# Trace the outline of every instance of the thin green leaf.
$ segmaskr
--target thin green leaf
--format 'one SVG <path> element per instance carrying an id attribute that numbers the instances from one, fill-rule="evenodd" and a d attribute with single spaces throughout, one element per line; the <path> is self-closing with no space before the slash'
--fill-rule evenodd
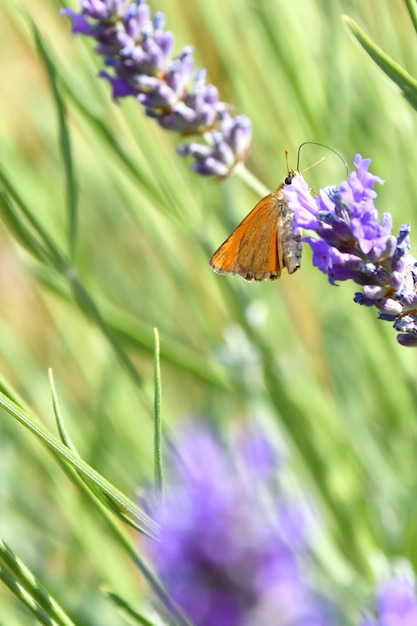
<path id="1" fill-rule="evenodd" d="M 34 615 L 37 621 L 45 626 L 56 626 L 56 624 L 34 600 L 31 596 L 15 579 L 6 569 L 0 566 L 0 578 L 18 600 L 28 608 L 30 612 Z"/>
<path id="2" fill-rule="evenodd" d="M 73 622 L 52 596 L 47 592 L 29 569 L 13 552 L 6 544 L 5 542 L 0 539 L 0 566 L 2 573 L 7 574 L 7 579 L 14 582 L 11 588 L 13 592 L 17 591 L 19 599 L 24 602 L 39 619 L 38 615 L 44 619 L 43 623 L 50 624 L 55 623 L 61 626 L 75 626 Z M 28 604 L 23 598 L 27 600 L 32 599 Z M 7 584 L 6 580 L 2 580 Z"/>
<path id="3" fill-rule="evenodd" d="M 190 374 L 204 382 L 224 390 L 231 391 L 233 387 L 230 377 L 224 368 L 216 362 L 210 361 L 202 354 L 178 341 L 169 337 L 165 337 L 160 350 L 160 357 L 163 362 L 171 364 Z M 107 303 L 101 301 L 100 306 L 105 323 L 121 344 L 134 350 L 151 354 L 154 349 L 154 343 L 149 324 L 143 323 L 140 319 L 131 317 L 125 312 L 117 311 Z M 35 269 L 39 280 L 55 294 L 68 301 L 72 301 L 70 294 L 63 284 L 57 280 L 55 276 L 41 266 Z"/>
<path id="4" fill-rule="evenodd" d="M 36 421 L 23 410 L 0 392 L 0 407 L 4 408 L 8 413 L 14 417 L 46 445 L 52 452 L 60 457 L 67 462 L 89 481 L 93 483 L 123 511 L 128 514 L 135 520 L 137 520 L 139 530 L 153 538 L 156 539 L 158 534 L 158 527 L 156 523 L 134 503 L 118 490 L 102 476 L 81 459 L 75 455 L 57 439 L 50 434 L 40 423 Z"/>
<path id="5" fill-rule="evenodd" d="M 416 0 L 405 0 L 405 3 L 409 13 L 412 22 L 415 29 L 417 33 L 417 5 Z"/>
<path id="6" fill-rule="evenodd" d="M 23 400 L 4 378 L 0 374 L 0 392 L 4 394 L 8 398 L 15 404 L 27 412 L 29 411 L 25 404 Z"/>
<path id="7" fill-rule="evenodd" d="M 59 402 L 54 381 L 53 373 L 52 368 L 48 368 L 48 375 L 51 389 L 53 408 L 58 430 L 62 441 L 75 455 L 79 456 L 79 455 L 66 429 L 60 408 Z"/>
<path id="8" fill-rule="evenodd" d="M 161 360 L 169 363 L 191 374 L 204 382 L 224 390 L 230 391 L 233 387 L 229 376 L 222 367 L 215 363 L 210 362 L 206 356 L 169 337 L 165 337 L 160 351 Z M 124 346 L 129 346 L 136 350 L 143 350 L 151 354 L 154 348 L 153 338 L 148 325 L 137 319 L 133 319 L 123 312 L 112 310 L 106 313 L 106 322 Z"/>
<path id="9" fill-rule="evenodd" d="M 72 155 L 70 135 L 67 122 L 67 114 L 65 104 L 58 83 L 57 72 L 54 64 L 39 31 L 32 22 L 33 32 L 38 51 L 44 62 L 49 78 L 58 118 L 59 134 L 59 142 L 64 168 L 66 183 L 66 203 L 68 219 L 68 234 L 69 254 L 71 259 L 74 258 L 76 246 L 78 225 L 78 189 L 74 171 Z"/>
<path id="10" fill-rule="evenodd" d="M 79 478 L 101 503 L 107 508 L 109 508 L 121 519 L 136 530 L 141 531 L 140 525 L 122 511 L 120 509 L 119 505 L 115 503 L 113 499 L 96 486 L 95 482 L 90 481 L 84 474 L 79 474 Z M 50 368 L 48 372 L 53 402 L 53 408 L 58 429 L 62 441 L 72 452 L 76 457 L 81 457 L 72 442 L 68 432 L 67 432 L 61 412 L 54 382 L 52 369 Z"/>
<path id="11" fill-rule="evenodd" d="M 111 345 L 134 382 L 139 388 L 143 388 L 143 379 L 133 362 L 123 348 L 103 317 L 97 305 L 88 292 L 79 281 L 74 271 L 67 274 L 67 278 L 72 288 L 74 296 L 81 309 L 88 317 L 92 318 L 103 333 Z"/>
<path id="12" fill-rule="evenodd" d="M 157 328 L 154 328 L 155 345 L 154 356 L 154 452 L 155 474 L 155 487 L 159 495 L 159 497 L 163 499 L 164 484 L 163 475 L 162 442 L 162 429 L 161 406 L 161 382 L 160 359 L 160 345 L 159 336 Z"/>
<path id="13" fill-rule="evenodd" d="M 0 181 L 3 185 L 8 193 L 13 199 L 25 218 L 43 242 L 48 254 L 48 258 L 55 268 L 61 268 L 66 265 L 63 256 L 53 241 L 32 212 L 28 207 L 10 180 L 4 169 L 0 165 Z"/>
<path id="14" fill-rule="evenodd" d="M 2 191 L 0 191 L 0 204 L 2 216 L 16 239 L 26 251 L 33 255 L 37 260 L 43 263 L 49 263 L 50 259 L 47 252 L 42 245 L 26 226 L 20 218 L 15 208 L 8 195 Z"/>
<path id="15" fill-rule="evenodd" d="M 354 20 L 347 16 L 342 17 L 360 44 L 368 54 L 382 70 L 399 88 L 409 103 L 417 110 L 417 81 L 405 70 L 372 41 L 359 27 Z"/>
<path id="16" fill-rule="evenodd" d="M 121 144 L 115 135 L 109 128 L 107 124 L 103 122 L 101 118 L 95 115 L 86 104 L 81 101 L 77 94 L 69 85 L 61 75 L 61 81 L 65 90 L 65 92 L 83 116 L 95 131 L 96 137 L 100 137 L 103 142 L 111 151 L 134 179 L 144 188 L 147 190 L 153 202 L 159 205 L 164 205 L 166 201 L 161 193 L 157 184 L 151 180 L 151 178 L 138 169 Z"/>
<path id="17" fill-rule="evenodd" d="M 267 187 L 243 165 L 236 171 L 236 175 L 246 184 L 246 186 L 250 189 L 256 194 L 260 196 L 265 196 L 270 193 L 270 189 Z"/>
<path id="18" fill-rule="evenodd" d="M 139 554 L 136 544 L 109 512 L 107 505 L 103 504 L 102 499 L 98 497 L 96 491 L 91 489 L 92 483 L 87 481 L 83 478 L 70 466 L 61 458 L 57 456 L 57 460 L 60 464 L 63 470 L 69 477 L 74 482 L 79 486 L 83 493 L 104 519 L 111 530 L 114 538 L 123 549 L 148 582 L 150 587 L 169 612 L 174 616 L 175 622 L 181 626 L 191 626 L 188 621 L 179 608 L 173 601 L 163 585 L 145 559 Z"/>
<path id="19" fill-rule="evenodd" d="M 58 463 L 64 472 L 73 483 L 77 485 L 90 504 L 94 507 L 105 521 L 110 529 L 113 537 L 143 575 L 147 581 L 150 587 L 167 609 L 175 618 L 176 622 L 182 626 L 190 626 L 188 622 L 180 610 L 172 600 L 165 588 L 152 569 L 138 551 L 136 543 L 114 518 L 109 510 L 108 501 L 104 502 L 103 493 L 98 490 L 92 481 L 86 480 L 85 476 L 80 473 L 70 465 L 59 455 L 55 454 Z M 127 522 L 132 525 L 131 519 Z"/>
<path id="20" fill-rule="evenodd" d="M 158 626 L 160 623 L 160 621 L 154 622 L 150 618 L 146 617 L 135 608 L 128 602 L 116 593 L 104 587 L 103 586 L 102 590 L 111 601 L 119 608 L 135 621 L 140 624 L 144 626 Z"/>

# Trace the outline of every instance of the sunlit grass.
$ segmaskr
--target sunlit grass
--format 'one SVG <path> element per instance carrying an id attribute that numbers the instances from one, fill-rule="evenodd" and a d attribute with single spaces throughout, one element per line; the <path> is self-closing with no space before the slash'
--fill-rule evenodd
<path id="1" fill-rule="evenodd" d="M 162 131 L 134 102 L 112 103 L 107 83 L 96 78 L 98 63 L 87 40 L 71 37 L 69 21 L 58 15 L 59 3 L 45 0 L 20 6 L 7 0 L 0 32 L 2 39 L 0 105 L 1 161 L 19 192 L 49 234 L 67 252 L 63 167 L 57 139 L 56 112 L 45 72 L 25 13 L 29 12 L 56 64 L 68 114 L 79 193 L 79 238 L 75 260 L 78 275 L 144 380 L 141 388 L 135 386 L 101 332 L 79 310 L 64 276 L 36 262 L 3 228 L 1 238 L 0 372 L 53 431 L 54 427 L 47 369 L 52 366 L 66 424 L 84 459 L 133 498 L 140 483 L 152 479 L 153 328 L 157 326 L 161 340 L 162 408 L 164 419 L 171 425 L 186 416 L 202 416 L 228 427 L 243 420 L 256 420 L 288 447 L 299 485 L 316 499 L 328 532 L 329 545 L 323 556 L 341 589 L 357 576 L 359 593 L 371 583 L 378 554 L 406 557 L 416 565 L 415 449 L 416 433 L 415 352 L 398 346 L 389 324 L 376 321 L 376 312 L 354 305 L 352 285 L 333 287 L 313 268 L 307 251 L 298 274 L 260 285 L 213 274 L 207 264 L 212 253 L 259 198 L 236 177 L 221 183 L 194 175 L 175 151 L 179 138 Z M 285 174 L 285 148 L 294 166 L 299 143 L 316 140 L 341 152 L 350 164 L 358 151 L 372 159 L 372 170 L 387 181 L 379 191 L 378 210 L 392 212 L 396 228 L 405 221 L 416 224 L 415 112 L 357 45 L 341 18 L 348 13 L 382 47 L 412 74 L 416 63 L 415 35 L 402 1 L 373 2 L 338 0 L 280 2 L 227 0 L 218 7 L 205 1 L 162 0 L 151 7 L 166 12 L 167 26 L 177 33 L 177 50 L 189 43 L 195 46 L 196 58 L 236 113 L 245 113 L 253 121 L 254 137 L 247 168 L 272 190 Z M 105 581 L 138 606 L 143 585 L 132 565 L 119 562 L 117 550 L 52 458 L 19 425 L 6 418 L 1 420 L 1 534 L 80 624 L 115 624 L 119 618 L 97 588 Z M 346 175 L 341 161 L 325 150 L 311 145 L 302 152 L 302 168 L 324 155 L 327 160 L 305 174 L 312 188 L 338 182 Z M 0 587 L 0 605 L 9 625 L 33 623 L 7 590 Z M 118 143 L 111 145 L 92 119 L 93 115 Z"/>

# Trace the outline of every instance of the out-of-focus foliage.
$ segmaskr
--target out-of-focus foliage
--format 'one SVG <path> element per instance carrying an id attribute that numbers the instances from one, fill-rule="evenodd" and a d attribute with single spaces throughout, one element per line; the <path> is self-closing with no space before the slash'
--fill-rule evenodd
<path id="1" fill-rule="evenodd" d="M 405 556 L 417 567 L 416 453 L 417 425 L 415 352 L 399 347 L 389 324 L 378 322 L 374 312 L 353 304 L 352 285 L 329 286 L 324 276 L 312 268 L 308 251 L 297 274 L 257 285 L 213 274 L 207 265 L 211 254 L 259 199 L 236 177 L 221 183 L 194 175 L 174 150 L 179 138 L 160 129 L 133 100 L 118 105 L 111 101 L 109 84 L 97 78 L 99 65 L 89 40 L 71 37 L 69 20 L 59 15 L 60 3 L 52 0 L 3 1 L 0 28 L 0 161 L 23 199 L 51 237 L 66 251 L 65 183 L 54 100 L 28 17 L 35 23 L 54 63 L 67 112 L 79 198 L 79 238 L 74 265 L 80 280 L 142 376 L 143 385 L 134 384 L 100 327 L 85 316 L 69 288 L 68 277 L 33 259 L 5 226 L 0 228 L 0 373 L 51 430 L 55 428 L 46 368 L 52 367 L 66 425 L 84 459 L 133 498 L 140 483 L 152 478 L 153 327 L 161 336 L 162 412 L 170 426 L 185 416 L 198 415 L 229 428 L 244 420 L 255 420 L 290 450 L 296 484 L 316 499 L 329 538 L 321 556 L 336 585 L 348 587 L 354 578 L 358 595 L 373 581 L 378 555 Z M 341 152 L 350 163 L 357 152 L 372 159 L 372 171 L 386 180 L 377 197 L 379 210 L 392 212 L 397 226 L 406 221 L 416 224 L 415 111 L 357 44 L 341 17 L 347 13 L 383 49 L 411 74 L 417 62 L 416 35 L 404 3 L 399 0 L 281 0 L 226 0 L 219 5 L 201 0 L 163 0 L 150 6 L 166 13 L 168 27 L 175 32 L 178 50 L 187 43 L 195 46 L 196 59 L 236 112 L 250 116 L 254 129 L 248 168 L 271 190 L 285 175 L 284 148 L 294 166 L 299 143 L 316 140 Z M 119 618 L 97 587 L 104 581 L 137 606 L 145 587 L 136 571 L 118 555 L 116 546 L 52 457 L 6 413 L 0 413 L 0 533 L 72 615 L 77 625 L 116 624 Z M 307 146 L 301 153 L 301 169 L 323 155 L 327 160 L 305 174 L 313 190 L 346 177 L 342 162 L 321 147 Z M 0 587 L 1 620 L 9 626 L 33 623 L 7 589 Z M 114 144 L 108 142 L 100 124 L 109 132 Z"/>

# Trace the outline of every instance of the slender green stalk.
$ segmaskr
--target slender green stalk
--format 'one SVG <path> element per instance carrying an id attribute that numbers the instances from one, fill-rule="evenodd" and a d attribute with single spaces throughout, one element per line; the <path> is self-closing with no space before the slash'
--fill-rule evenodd
<path id="1" fill-rule="evenodd" d="M 76 247 L 78 224 L 78 189 L 73 166 L 70 134 L 67 123 L 67 114 L 64 100 L 58 85 L 58 79 L 55 67 L 44 43 L 36 26 L 32 22 L 32 27 L 37 48 L 44 62 L 49 78 L 56 109 L 58 121 L 59 135 L 59 141 L 64 169 L 66 184 L 66 200 L 68 220 L 68 245 L 70 258 L 74 259 Z"/>
<path id="2" fill-rule="evenodd" d="M 417 33 L 417 5 L 416 0 L 404 0 L 408 10 L 411 19 L 414 27 Z"/>
<path id="3" fill-rule="evenodd" d="M 113 602 L 123 612 L 127 615 L 134 621 L 145 626 L 158 626 L 159 622 L 155 622 L 145 616 L 141 613 L 127 601 L 119 595 L 108 589 L 104 587 L 102 590 Z"/>
<path id="4" fill-rule="evenodd" d="M 163 466 L 162 443 L 162 428 L 161 405 L 161 382 L 160 359 L 160 345 L 159 336 L 157 328 L 154 328 L 155 345 L 154 358 L 154 444 L 155 481 L 155 486 L 159 496 L 163 499 L 164 484 L 163 483 Z"/>
<path id="5" fill-rule="evenodd" d="M 179 608 L 173 601 L 161 582 L 145 559 L 141 556 L 134 541 L 131 537 L 115 519 L 106 506 L 91 487 L 91 483 L 87 483 L 77 472 L 60 457 L 56 457 L 58 462 L 71 481 L 77 485 L 89 502 L 96 510 L 105 522 L 112 534 L 114 539 L 140 571 L 155 594 L 175 619 L 176 623 L 180 626 L 190 626 L 188 621 Z"/>
<path id="6" fill-rule="evenodd" d="M 48 263 L 62 276 L 67 280 L 82 311 L 97 325 L 111 345 L 120 360 L 128 372 L 135 385 L 139 388 L 143 388 L 143 380 L 137 369 L 130 358 L 106 323 L 93 299 L 78 279 L 76 270 L 28 207 L 10 180 L 5 171 L 0 168 L 0 180 L 10 196 L 15 202 L 26 220 L 43 242 L 43 249 L 26 227 L 24 237 L 28 248 L 38 260 L 46 256 Z M 19 225 L 23 228 L 23 224 Z"/>
<path id="7" fill-rule="evenodd" d="M 129 499 L 123 493 L 118 490 L 101 475 L 75 455 L 71 451 L 48 432 L 39 423 L 34 420 L 22 409 L 16 405 L 4 395 L 0 393 L 0 406 L 21 423 L 46 445 L 53 453 L 58 455 L 67 462 L 89 481 L 93 483 L 123 511 L 130 515 L 134 520 L 138 520 L 138 526 L 141 531 L 153 538 L 157 538 L 158 528 L 157 524 Z"/>
<path id="8" fill-rule="evenodd" d="M 45 251 L 49 258 L 51 264 L 52 264 L 56 267 L 61 267 L 65 265 L 64 258 L 53 240 L 34 215 L 15 188 L 6 172 L 4 168 L 0 167 L 0 181 L 9 195 L 13 199 L 25 218 L 42 240 L 45 247 Z"/>
<path id="9" fill-rule="evenodd" d="M 109 342 L 137 387 L 143 388 L 143 380 L 141 376 L 130 358 L 118 341 L 107 324 L 94 300 L 78 279 L 75 270 L 70 267 L 65 275 L 72 289 L 77 302 L 82 310 L 88 317 L 92 319 L 102 332 Z"/>
<path id="10" fill-rule="evenodd" d="M 0 566 L 0 578 L 20 602 L 25 605 L 34 616 L 39 623 L 45 626 L 56 626 L 56 622 L 52 621 L 48 614 L 36 603 L 32 597 L 15 579 L 7 570 Z"/>
<path id="11" fill-rule="evenodd" d="M 259 194 L 261 196 L 265 196 L 273 191 L 267 187 L 243 165 L 241 165 L 237 170 L 236 174 L 238 175 L 241 180 L 245 183 L 247 187 L 254 191 L 255 194 Z"/>
<path id="12" fill-rule="evenodd" d="M 369 38 L 362 29 L 361 30 L 354 20 L 347 16 L 342 17 L 359 43 L 367 53 L 382 70 L 399 88 L 403 93 L 404 96 L 413 107 L 417 110 L 417 81 L 403 68 L 397 63 Z"/>
<path id="13" fill-rule="evenodd" d="M 51 389 L 53 405 L 54 412 L 57 425 L 61 438 L 61 439 L 65 446 L 69 448 L 74 454 L 78 455 L 78 453 L 70 438 L 69 434 L 66 429 L 62 415 L 57 394 L 52 370 L 50 367 L 48 370 L 48 375 Z"/>
<path id="14" fill-rule="evenodd" d="M 75 626 L 74 623 L 51 595 L 46 591 L 28 568 L 13 552 L 4 541 L 0 539 L 0 566 L 1 576 L 3 580 L 15 594 L 34 614 L 38 620 L 45 620 L 41 623 L 50 624 L 57 624 L 60 626 Z"/>

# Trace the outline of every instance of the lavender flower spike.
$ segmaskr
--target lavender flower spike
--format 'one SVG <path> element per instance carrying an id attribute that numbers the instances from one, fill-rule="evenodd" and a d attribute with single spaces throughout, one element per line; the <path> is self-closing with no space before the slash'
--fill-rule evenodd
<path id="1" fill-rule="evenodd" d="M 177 449 L 177 454 L 167 475 L 175 478 L 165 498 L 165 503 L 152 512 L 161 527 L 160 541 L 152 544 L 151 550 L 156 569 L 168 592 L 194 626 L 306 626 L 330 626 L 338 623 L 331 619 L 322 602 L 307 584 L 305 576 L 307 567 L 304 514 L 297 506 L 297 511 L 271 491 L 272 482 L 267 481 L 273 470 L 271 446 L 266 441 L 261 444 L 258 439 L 251 447 L 246 440 L 244 449 L 236 458 L 229 456 L 210 431 L 193 426 L 182 433 Z"/>
<path id="2" fill-rule="evenodd" d="M 397 238 L 392 233 L 392 216 L 386 212 L 380 220 L 374 202 L 377 195 L 373 188 L 375 184 L 384 182 L 369 172 L 370 159 L 364 159 L 358 154 L 353 161 L 358 171 L 350 173 L 347 181 L 343 181 L 339 187 L 329 187 L 321 190 L 319 197 L 312 196 L 307 184 L 300 175 L 293 179 L 292 184 L 284 189 L 284 193 L 294 214 L 294 228 L 310 229 L 316 235 L 303 238 L 313 250 L 313 264 L 326 274 L 331 284 L 350 279 L 363 287 L 362 291 L 355 294 L 354 302 L 367 306 L 375 306 L 379 311 L 379 319 L 390 321 L 398 332 L 397 341 L 403 346 L 417 346 L 417 261 L 410 253 L 410 224 L 402 225 Z"/>
<path id="3" fill-rule="evenodd" d="M 174 36 L 172 32 L 165 30 L 165 16 L 161 13 L 156 13 L 153 18 L 146 0 L 80 0 L 81 12 L 77 13 L 67 7 L 60 12 L 70 17 L 73 24 L 72 32 L 92 37 L 97 43 L 95 51 L 102 56 L 108 71 L 100 71 L 100 76 L 106 78 L 111 85 L 115 99 L 133 95 L 144 108 L 146 115 L 155 119 L 164 129 L 178 132 L 184 135 L 201 135 L 207 143 L 192 143 L 179 146 L 178 154 L 193 156 L 196 162 L 193 169 L 202 175 L 229 176 L 237 165 L 247 158 L 251 137 L 251 124 L 248 118 L 242 115 L 234 118 L 228 113 L 229 106 L 219 100 L 218 89 L 213 85 L 206 83 L 206 70 L 194 70 L 193 49 L 188 45 L 177 56 L 173 58 Z"/>

